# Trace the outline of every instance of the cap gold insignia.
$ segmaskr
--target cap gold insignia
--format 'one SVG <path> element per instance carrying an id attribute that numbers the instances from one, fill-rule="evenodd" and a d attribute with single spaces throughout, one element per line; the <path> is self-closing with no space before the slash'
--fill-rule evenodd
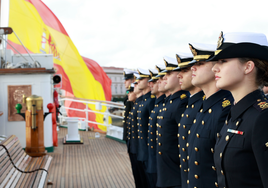
<path id="1" fill-rule="evenodd" d="M 164 59 L 165 64 L 166 68 L 168 65 L 167 61 Z"/>
<path id="2" fill-rule="evenodd" d="M 263 110 L 267 108 L 268 108 L 268 103 L 266 102 L 262 102 L 258 103 L 259 107 Z"/>
<path id="3" fill-rule="evenodd" d="M 186 94 L 183 94 L 179 97 L 182 99 L 187 98 Z"/>
<path id="4" fill-rule="evenodd" d="M 196 50 L 193 48 L 191 44 L 189 44 L 189 47 L 193 55 L 196 56 L 197 54 Z"/>
<path id="5" fill-rule="evenodd" d="M 181 62 L 181 61 L 180 57 L 176 54 L 176 58 L 179 65 Z"/>
<path id="6" fill-rule="evenodd" d="M 222 102 L 222 107 L 224 108 L 232 104 L 231 103 L 229 100 L 226 100 Z"/>
<path id="7" fill-rule="evenodd" d="M 149 69 L 150 75 L 152 78 L 153 76 L 153 71 L 152 73 Z"/>
<path id="8" fill-rule="evenodd" d="M 223 38 L 223 32 L 221 31 L 217 44 L 217 50 L 222 44 L 224 39 Z"/>
<path id="9" fill-rule="evenodd" d="M 159 73 L 160 72 L 161 72 L 159 67 L 157 66 L 155 66 Z"/>

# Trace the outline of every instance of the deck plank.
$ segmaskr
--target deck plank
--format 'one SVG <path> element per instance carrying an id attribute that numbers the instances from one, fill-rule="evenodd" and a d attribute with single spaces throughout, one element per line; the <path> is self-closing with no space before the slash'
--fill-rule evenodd
<path id="1" fill-rule="evenodd" d="M 53 185 L 44 185 L 48 188 L 55 187 L 60 187 L 69 188 L 73 187 L 104 188 L 131 188 L 135 187 L 128 155 L 126 145 L 105 137 L 102 133 L 100 138 L 95 138 L 95 132 L 79 131 L 80 136 L 83 138 L 84 144 L 80 145 L 71 144 L 63 145 L 63 139 L 67 133 L 67 128 L 60 128 L 58 135 L 59 142 L 58 143 L 58 147 L 55 147 L 53 153 L 47 153 L 53 157 L 49 171 L 48 179 L 52 181 Z"/>

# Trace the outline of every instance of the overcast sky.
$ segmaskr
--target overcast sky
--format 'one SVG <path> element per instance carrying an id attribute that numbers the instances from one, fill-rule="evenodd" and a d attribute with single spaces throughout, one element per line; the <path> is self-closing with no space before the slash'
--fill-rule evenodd
<path id="1" fill-rule="evenodd" d="M 218 37 L 221 31 L 226 32 L 238 31 L 259 32 L 268 35 L 268 0 L 227 0 L 223 1 L 213 0 L 139 0 L 132 1 L 126 0 L 42 0 L 54 13 L 62 23 L 81 55 L 92 59 L 96 61 L 102 66 L 111 66 L 129 68 L 153 68 L 157 64 L 164 64 L 163 59 L 165 55 L 175 58 L 176 52 L 190 52 L 188 45 L 189 42 L 193 42 L 217 44 Z"/>

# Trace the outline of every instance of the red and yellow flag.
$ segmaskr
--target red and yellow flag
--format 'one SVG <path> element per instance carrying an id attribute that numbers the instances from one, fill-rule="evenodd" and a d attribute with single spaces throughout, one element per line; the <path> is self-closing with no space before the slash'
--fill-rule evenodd
<path id="1" fill-rule="evenodd" d="M 10 0 L 9 25 L 16 33 L 27 49 L 32 53 L 53 54 L 54 58 L 53 57 L 54 66 L 58 73 L 62 74 L 62 88 L 67 92 L 68 96 L 74 96 L 78 98 L 101 100 L 111 100 L 111 81 L 97 62 L 81 56 L 61 23 L 49 8 L 40 0 Z M 20 53 L 26 53 L 20 44 L 20 43 L 14 34 L 8 36 L 9 42 L 15 47 L 17 48 Z M 103 115 L 92 113 L 88 113 L 89 120 L 103 123 Z M 69 110 L 68 115 L 72 117 L 85 117 L 85 113 L 81 112 L 75 112 Z M 76 106 L 82 109 L 86 108 L 85 104 L 70 103 L 69 106 L 72 107 Z M 96 128 L 106 131 L 106 126 L 97 126 L 94 124 L 90 124 Z M 88 105 L 89 109 L 95 110 L 95 105 Z M 100 111 L 105 112 L 105 107 Z"/>

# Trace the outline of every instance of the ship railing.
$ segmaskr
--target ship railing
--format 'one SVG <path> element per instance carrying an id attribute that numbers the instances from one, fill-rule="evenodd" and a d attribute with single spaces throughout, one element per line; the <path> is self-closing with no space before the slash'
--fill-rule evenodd
<path id="1" fill-rule="evenodd" d="M 64 121 L 62 120 L 73 119 L 77 119 L 84 121 L 84 122 L 93 124 L 102 125 L 107 127 L 107 132 L 109 132 L 109 130 L 117 129 L 117 126 L 110 124 L 109 123 L 109 117 L 120 118 L 118 119 L 123 119 L 123 116 L 114 115 L 109 112 L 109 108 L 115 108 L 119 109 L 124 110 L 124 105 L 119 103 L 109 101 L 105 101 L 89 99 L 76 98 L 74 97 L 60 96 L 59 100 L 60 104 L 64 104 L 66 100 L 67 101 L 68 101 L 85 104 L 86 108 L 82 109 L 67 107 L 65 105 L 61 105 L 60 112 L 63 114 L 58 116 L 61 120 L 62 123 Z M 96 121 L 90 121 L 88 116 L 88 112 L 91 112 L 104 115 L 103 120 L 104 123 L 94 122 Z M 67 117 L 66 109 L 67 110 L 71 110 L 75 111 L 84 112 L 85 114 L 85 118 L 75 117 Z M 95 105 L 96 110 L 92 110 L 88 108 L 88 104 Z M 107 107 L 105 112 L 101 112 L 101 109 L 103 109 L 103 107 Z M 88 126 L 84 126 L 86 127 L 86 131 L 88 131 Z"/>

